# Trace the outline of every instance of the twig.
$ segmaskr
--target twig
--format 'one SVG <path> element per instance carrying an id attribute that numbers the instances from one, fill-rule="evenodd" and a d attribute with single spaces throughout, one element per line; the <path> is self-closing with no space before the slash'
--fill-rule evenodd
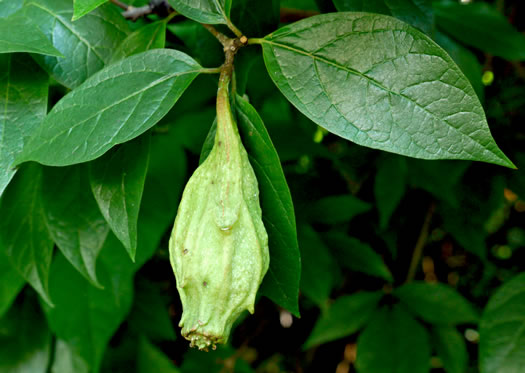
<path id="1" fill-rule="evenodd" d="M 434 202 L 432 202 L 427 211 L 423 225 L 422 225 L 420 233 L 413 252 L 409 269 L 407 274 L 406 283 L 411 282 L 415 277 L 417 270 L 418 265 L 421 259 L 423 253 L 423 249 L 427 240 L 429 233 L 430 224 L 436 207 Z"/>
<path id="2" fill-rule="evenodd" d="M 153 0 L 149 2 L 149 4 L 139 7 L 135 7 L 122 2 L 119 0 L 109 0 L 114 4 L 124 10 L 123 14 L 124 18 L 133 20 L 134 21 L 141 17 L 154 13 L 157 13 L 160 17 L 165 17 L 174 13 L 169 4 L 164 0 Z"/>
<path id="3" fill-rule="evenodd" d="M 202 26 L 208 30 L 223 46 L 224 47 L 226 47 L 229 39 L 231 39 L 217 30 L 214 26 L 207 24 L 202 24 Z"/>
<path id="4" fill-rule="evenodd" d="M 111 0 L 109 1 L 122 9 L 126 11 L 129 7 L 130 6 L 118 0 Z"/>

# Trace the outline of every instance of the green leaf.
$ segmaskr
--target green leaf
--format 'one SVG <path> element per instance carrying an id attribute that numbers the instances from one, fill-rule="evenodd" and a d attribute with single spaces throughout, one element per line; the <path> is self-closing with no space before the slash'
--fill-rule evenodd
<path id="1" fill-rule="evenodd" d="M 72 21 L 75 21 L 92 11 L 101 5 L 107 2 L 109 0 L 73 0 L 74 8 L 74 12 L 73 14 Z"/>
<path id="2" fill-rule="evenodd" d="M 433 6 L 437 25 L 439 29 L 447 33 L 463 43 L 480 49 L 485 52 L 510 60 L 525 60 L 525 36 L 516 30 L 509 22 L 504 15 L 499 12 L 494 6 L 484 3 L 462 4 L 451 2 L 434 2 Z"/>
<path id="3" fill-rule="evenodd" d="M 91 192 L 87 172 L 87 168 L 82 165 L 77 166 L 57 168 L 45 167 L 44 172 L 42 191 L 42 198 L 45 211 L 46 223 L 55 243 L 70 263 L 89 281 L 95 286 L 101 287 L 96 275 L 96 262 L 109 230 L 109 228 L 100 212 Z"/>
<path id="4" fill-rule="evenodd" d="M 382 278 L 390 282 L 394 281 L 390 271 L 379 254 L 378 254 L 367 244 L 362 242 L 357 239 L 336 231 L 332 231 L 323 235 L 323 240 L 332 248 L 339 263 L 344 266 L 354 271 L 368 274 L 377 277 Z"/>
<path id="5" fill-rule="evenodd" d="M 454 289 L 444 284 L 436 283 L 412 282 L 395 289 L 393 294 L 397 297 L 416 315 L 429 323 L 451 325 L 466 323 L 476 323 L 479 318 L 478 313 L 471 304 Z"/>
<path id="6" fill-rule="evenodd" d="M 356 365 L 358 373 L 395 373 L 399 372 L 426 373 L 430 371 L 430 350 L 428 333 L 422 325 L 411 317 L 402 307 L 396 306 L 392 309 L 384 308 L 380 311 L 369 321 L 368 325 L 359 336 L 357 343 L 357 356 Z"/>
<path id="7" fill-rule="evenodd" d="M 262 44 L 266 66 L 274 82 L 285 96 L 304 114 L 319 125 L 340 136 L 361 145 L 422 159 L 464 159 L 484 161 L 510 167 L 514 166 L 497 146 L 491 136 L 482 107 L 468 80 L 454 62 L 441 48 L 425 35 L 402 22 L 387 16 L 359 13 L 336 13 L 314 16 L 284 27 L 256 42 Z"/>
<path id="8" fill-rule="evenodd" d="M 16 161 L 20 163 L 24 161 L 33 160 L 47 165 L 62 166 L 88 161 L 97 158 L 115 145 L 133 139 L 157 123 L 169 110 L 200 71 L 201 67 L 190 57 L 178 51 L 165 49 L 149 51 L 127 58 L 109 66 L 93 76 L 76 89 L 65 96 L 55 105 L 42 124 L 35 132 L 22 153 Z"/>
<path id="9" fill-rule="evenodd" d="M 141 337 L 139 343 L 137 361 L 137 373 L 149 373 L 153 372 L 172 373 L 178 373 L 180 372 L 166 355 L 144 337 Z"/>
<path id="10" fill-rule="evenodd" d="M 318 305 L 323 305 L 329 297 L 331 292 L 337 281 L 337 265 L 329 250 L 324 244 L 318 234 L 308 225 L 303 224 L 298 226 L 299 246 L 301 250 L 301 276 L 300 287 L 303 294 Z"/>
<path id="11" fill-rule="evenodd" d="M 380 226 L 383 230 L 387 227 L 391 217 L 405 193 L 407 180 L 407 166 L 405 158 L 391 155 L 386 155 L 381 158 L 379 162 L 374 185 L 374 193 L 379 214 L 380 220 Z"/>
<path id="12" fill-rule="evenodd" d="M 48 287 L 48 280 L 53 253 L 54 244 L 45 224 L 45 213 L 41 197 L 42 167 L 36 164 L 30 164 L 25 167 L 21 168 L 5 192 L 0 203 L 0 247 L 6 254 L 11 264 L 19 273 L 39 294 L 48 304 L 52 305 Z"/>
<path id="13" fill-rule="evenodd" d="M 89 366 L 86 361 L 81 358 L 74 350 L 72 346 L 66 342 L 58 338 L 55 345 L 55 352 L 53 362 L 51 369 L 51 373 L 90 373 Z"/>
<path id="14" fill-rule="evenodd" d="M 0 116 L 0 197 L 16 172 L 12 165 L 15 156 L 22 150 L 24 143 L 31 134 L 35 127 L 41 123 L 47 113 L 48 78 L 30 57 L 24 54 L 0 54 L 0 105 L 1 109 Z"/>
<path id="15" fill-rule="evenodd" d="M 36 302 L 26 295 L 23 303 L 14 305 L 12 309 L 0 320 L 0 371 L 8 373 L 46 373 L 50 358 L 51 342 L 51 334 Z"/>
<path id="16" fill-rule="evenodd" d="M 137 242 L 137 223 L 149 160 L 150 135 L 146 134 L 109 151 L 105 155 L 90 163 L 89 176 L 92 190 L 101 212 L 113 232 L 122 243 L 133 261 L 135 257 Z"/>
<path id="17" fill-rule="evenodd" d="M 432 4 L 432 0 L 333 0 L 338 11 L 353 11 L 377 13 L 381 14 L 390 15 L 399 19 L 423 31 L 428 35 L 432 34 L 434 21 L 433 17 Z"/>
<path id="18" fill-rule="evenodd" d="M 20 12 L 18 12 L 0 21 L 0 53 L 28 52 L 41 54 L 58 57 L 62 57 L 62 55 L 53 45 L 46 36 L 35 24 L 31 19 Z"/>
<path id="19" fill-rule="evenodd" d="M 467 372 L 468 359 L 469 357 L 464 337 L 455 328 L 446 326 L 436 326 L 432 328 L 432 341 L 438 356 L 442 361 L 444 368 L 447 373 L 462 373 Z"/>
<path id="20" fill-rule="evenodd" d="M 157 21 L 143 26 L 126 37 L 118 47 L 111 58 L 111 64 L 126 57 L 149 50 L 156 49 L 161 49 L 165 47 L 166 33 L 166 21 Z"/>
<path id="21" fill-rule="evenodd" d="M 340 195 L 334 196 L 325 197 L 315 202 L 308 208 L 307 217 L 310 221 L 319 223 L 330 224 L 334 224 L 348 222 L 354 217 L 370 210 L 372 206 L 369 204 L 351 195 Z"/>
<path id="22" fill-rule="evenodd" d="M 500 287 L 490 299 L 483 313 L 480 326 L 480 343 L 479 352 L 481 373 L 518 373 L 522 371 L 525 363 L 525 356 L 522 351 L 525 344 L 525 273 L 521 273 Z"/>
<path id="23" fill-rule="evenodd" d="M 6 311 L 7 311 L 18 294 L 22 289 L 26 281 L 16 271 L 9 262 L 8 258 L 3 251 L 0 250 L 0 318 L 2 318 Z"/>
<path id="24" fill-rule="evenodd" d="M 17 11 L 21 9 L 24 3 L 24 0 L 0 0 L 0 18 L 4 18 L 8 17 L 12 14 L 16 13 Z"/>
<path id="25" fill-rule="evenodd" d="M 51 40 L 54 46 L 64 57 L 58 57 L 33 55 L 36 60 L 55 80 L 69 88 L 75 88 L 96 72 L 104 67 L 109 61 L 113 52 L 129 32 L 129 27 L 117 8 L 113 4 L 108 4 L 97 9 L 77 21 L 72 22 L 73 8 L 70 0 L 28 0 L 24 8 L 25 15 Z"/>
<path id="26" fill-rule="evenodd" d="M 191 0 L 168 0 L 169 4 L 178 12 L 187 17 L 199 23 L 214 24 L 226 24 L 230 12 L 232 0 L 201 0 L 197 1 Z"/>
<path id="27" fill-rule="evenodd" d="M 338 339 L 348 336 L 356 332 L 368 323 L 384 293 L 380 292 L 360 292 L 355 294 L 342 296 L 336 299 L 334 303 L 321 315 L 304 345 L 304 349 L 306 349 Z"/>

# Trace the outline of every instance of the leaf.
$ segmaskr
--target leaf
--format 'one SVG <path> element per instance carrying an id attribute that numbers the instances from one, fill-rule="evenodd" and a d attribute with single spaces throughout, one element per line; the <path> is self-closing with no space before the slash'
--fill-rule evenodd
<path id="1" fill-rule="evenodd" d="M 383 294 L 382 292 L 360 292 L 355 294 L 338 297 L 335 301 L 320 317 L 317 321 L 310 335 L 302 348 L 306 349 L 338 339 L 351 335 L 366 325 L 370 318 L 373 314 Z"/>
<path id="2" fill-rule="evenodd" d="M 467 371 L 468 362 L 469 354 L 468 356 L 467 348 L 464 337 L 453 327 L 442 326 L 432 327 L 432 341 L 437 353 L 443 364 L 444 368 L 447 373 L 463 373 Z"/>
<path id="3" fill-rule="evenodd" d="M 126 37 L 118 47 L 111 58 L 111 64 L 126 57 L 149 50 L 156 49 L 161 49 L 165 47 L 166 33 L 166 21 L 157 21 L 143 26 Z"/>
<path id="4" fill-rule="evenodd" d="M 361 145 L 422 159 L 460 159 L 479 160 L 510 167 L 514 166 L 497 146 L 491 136 L 482 107 L 468 80 L 447 54 L 428 37 L 400 21 L 385 16 L 359 13 L 335 13 L 315 16 L 284 27 L 256 42 L 262 44 L 265 63 L 270 76 L 281 91 L 299 110 L 317 124 L 338 135 Z"/>
<path id="5" fill-rule="evenodd" d="M 446 285 L 437 283 L 412 282 L 395 289 L 393 294 L 401 300 L 413 313 L 429 323 L 451 325 L 466 323 L 476 323 L 479 318 L 478 313 L 471 304 L 454 289 Z"/>
<path id="6" fill-rule="evenodd" d="M 21 9 L 24 3 L 24 0 L 0 0 L 0 18 L 4 18 L 8 17 L 12 14 L 16 13 L 17 11 Z"/>
<path id="7" fill-rule="evenodd" d="M 157 123 L 169 110 L 200 71 L 200 66 L 188 56 L 178 51 L 165 49 L 148 51 L 125 59 L 107 67 L 90 78 L 79 87 L 65 96 L 55 105 L 42 124 L 35 132 L 22 153 L 17 159 L 16 163 L 31 160 L 47 165 L 62 166 L 88 161 L 97 158 L 115 145 L 133 139 Z"/>
<path id="8" fill-rule="evenodd" d="M 0 249 L 0 318 L 2 318 L 23 287 L 26 281 L 16 271 L 9 262 L 8 257 Z"/>
<path id="9" fill-rule="evenodd" d="M 0 53 L 4 53 L 25 52 L 43 54 L 51 56 L 62 57 L 62 55 L 53 45 L 49 40 L 31 20 L 22 13 L 17 12 L 0 21 Z"/>
<path id="10" fill-rule="evenodd" d="M 54 244 L 45 224 L 45 212 L 43 207 L 41 195 L 42 167 L 35 164 L 30 164 L 25 167 L 21 168 L 3 195 L 0 205 L 0 249 L 5 252 L 11 264 L 18 272 L 38 293 L 48 304 L 52 305 L 48 287 L 48 280 L 53 253 Z"/>
<path id="11" fill-rule="evenodd" d="M 402 157 L 387 155 L 380 159 L 374 185 L 374 193 L 379 214 L 380 220 L 380 226 L 383 230 L 387 227 L 391 217 L 400 202 L 406 191 L 407 175 L 407 167 L 406 160 Z"/>
<path id="12" fill-rule="evenodd" d="M 108 234 L 109 228 L 100 212 L 91 192 L 87 172 L 87 168 L 82 166 L 54 168 L 48 167 L 44 169 L 42 192 L 42 198 L 45 211 L 46 223 L 53 240 L 66 258 L 83 276 L 95 286 L 101 287 L 96 275 L 96 266 L 97 258 Z"/>
<path id="13" fill-rule="evenodd" d="M 451 2 L 434 2 L 433 7 L 438 28 L 460 41 L 483 51 L 508 60 L 525 60 L 525 36 L 516 30 L 503 15 L 494 6 L 484 3 L 466 4 L 462 4 Z"/>
<path id="14" fill-rule="evenodd" d="M 352 11 L 367 12 L 391 15 L 419 29 L 428 35 L 432 35 L 434 19 L 433 20 L 432 2 L 428 0 L 343 0 L 333 0 L 338 11 Z"/>
<path id="15" fill-rule="evenodd" d="M 525 357 L 523 353 L 523 346 L 525 346 L 525 273 L 522 272 L 499 288 L 495 294 L 491 297 L 483 313 L 480 325 L 480 343 L 479 352 L 481 373 L 518 373 L 522 371 L 525 363 Z"/>
<path id="16" fill-rule="evenodd" d="M 334 224 L 348 222 L 354 217 L 370 210 L 372 206 L 370 204 L 360 200 L 352 195 L 340 195 L 334 196 L 325 197 L 315 202 L 308 209 L 307 217 L 310 221 L 325 224 Z"/>
<path id="17" fill-rule="evenodd" d="M 54 46 L 64 57 L 59 58 L 55 57 L 34 55 L 35 60 L 58 82 L 71 89 L 77 87 L 89 77 L 102 68 L 108 63 L 113 52 L 129 32 L 129 26 L 116 7 L 111 4 L 103 6 L 88 14 L 78 21 L 72 22 L 73 8 L 70 0 L 28 0 L 24 8 L 25 15 L 52 41 Z"/>
<path id="18" fill-rule="evenodd" d="M 104 217 L 113 232 L 122 243 L 133 261 L 135 257 L 137 242 L 137 223 L 149 160 L 150 135 L 147 134 L 111 150 L 95 161 L 90 163 L 89 172 L 89 177 L 93 194 Z"/>
<path id="19" fill-rule="evenodd" d="M 172 373 L 176 373 L 180 372 L 163 352 L 151 343 L 144 337 L 139 339 L 139 344 L 137 360 L 137 373 L 148 373 L 153 372 Z"/>
<path id="20" fill-rule="evenodd" d="M 55 353 L 51 370 L 52 373 L 69 373 L 73 372 L 78 373 L 88 373 L 90 372 L 88 364 L 77 354 L 74 352 L 73 347 L 66 342 L 57 338 L 55 346 Z"/>
<path id="21" fill-rule="evenodd" d="M 75 21 L 94 10 L 101 5 L 107 2 L 109 0 L 73 0 L 74 8 L 73 16 L 71 21 Z"/>
<path id="22" fill-rule="evenodd" d="M 384 308 L 376 314 L 369 322 L 367 326 L 359 336 L 357 343 L 357 356 L 356 365 L 358 373 L 395 373 L 399 372 L 426 373 L 430 371 L 430 350 L 428 334 L 424 327 L 399 306 L 396 306 L 392 309 Z"/>
<path id="23" fill-rule="evenodd" d="M 169 4 L 178 12 L 187 17 L 199 23 L 214 24 L 226 24 L 229 16 L 232 0 L 201 0 L 197 1 L 191 0 L 168 0 Z"/>
<path id="24" fill-rule="evenodd" d="M 16 172 L 12 165 L 14 158 L 23 148 L 25 142 L 32 132 L 43 120 L 47 112 L 48 78 L 30 57 L 24 54 L 0 54 L 0 105 L 1 109 L 0 116 L 0 197 Z"/>
<path id="25" fill-rule="evenodd" d="M 46 373 L 50 358 L 51 344 L 51 334 L 41 313 L 37 303 L 28 296 L 26 296 L 23 303 L 15 305 L 0 321 L 0 371 L 8 373 Z"/>
<path id="26" fill-rule="evenodd" d="M 298 227 L 299 242 L 299 246 L 301 250 L 301 277 L 300 286 L 302 293 L 318 305 L 323 305 L 329 297 L 332 290 L 336 283 L 337 265 L 329 250 L 324 244 L 318 234 L 309 225 L 303 224 Z"/>
<path id="27" fill-rule="evenodd" d="M 390 271 L 379 254 L 378 254 L 367 244 L 362 242 L 357 239 L 336 231 L 332 231 L 323 235 L 323 239 L 333 250 L 338 262 L 342 265 L 354 271 L 368 274 L 377 277 L 382 278 L 389 282 L 393 281 L 392 275 Z"/>

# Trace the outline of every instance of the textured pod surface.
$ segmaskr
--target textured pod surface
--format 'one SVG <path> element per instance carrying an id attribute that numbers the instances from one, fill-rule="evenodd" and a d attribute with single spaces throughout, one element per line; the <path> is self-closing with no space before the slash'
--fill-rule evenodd
<path id="1" fill-rule="evenodd" d="M 241 142 L 236 124 L 231 113 L 226 81 L 221 83 L 217 100 L 217 131 L 214 146 L 208 157 L 191 177 L 184 191 L 170 240 L 170 259 L 176 277 L 178 289 L 183 307 L 183 312 L 180 324 L 183 336 L 200 349 L 214 348 L 216 343 L 226 343 L 232 326 L 242 312 L 247 310 L 253 313 L 256 294 L 269 265 L 268 237 L 262 221 L 257 181 L 246 152 Z"/>

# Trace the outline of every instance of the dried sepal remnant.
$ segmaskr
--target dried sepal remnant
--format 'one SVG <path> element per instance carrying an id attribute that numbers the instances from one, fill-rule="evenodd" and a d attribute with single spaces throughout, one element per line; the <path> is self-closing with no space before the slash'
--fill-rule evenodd
<path id="1" fill-rule="evenodd" d="M 170 239 L 170 257 L 183 307 L 183 313 L 179 324 L 182 328 L 182 335 L 202 351 L 221 343 L 226 343 L 234 322 L 245 309 L 253 313 L 256 294 L 269 265 L 268 237 L 262 221 L 257 181 L 245 149 L 242 144 L 229 102 L 228 79 L 221 76 L 217 100 L 217 129 L 214 146 L 208 157 L 197 169 L 190 179 L 184 191 Z"/>

